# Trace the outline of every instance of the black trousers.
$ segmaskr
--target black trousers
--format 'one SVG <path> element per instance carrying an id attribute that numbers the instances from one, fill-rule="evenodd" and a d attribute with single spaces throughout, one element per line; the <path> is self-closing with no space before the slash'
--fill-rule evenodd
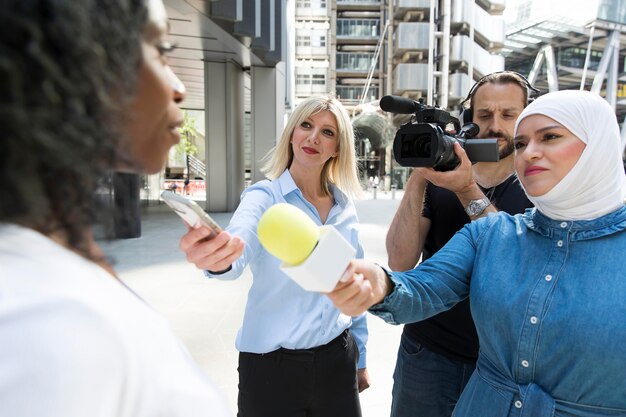
<path id="1" fill-rule="evenodd" d="M 239 356 L 239 372 L 238 417 L 361 417 L 357 378 L 358 349 L 351 333 L 347 330 L 326 345 L 310 349 L 297 350 L 281 349 L 265 354 L 257 354 L 241 352 Z"/>

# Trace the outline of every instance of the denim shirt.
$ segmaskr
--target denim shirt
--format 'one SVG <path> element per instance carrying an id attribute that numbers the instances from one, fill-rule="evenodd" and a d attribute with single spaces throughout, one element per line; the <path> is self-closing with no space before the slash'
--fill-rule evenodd
<path id="1" fill-rule="evenodd" d="M 388 273 L 396 288 L 380 303 L 369 310 L 389 323 L 406 323 L 424 319 L 447 309 L 468 296 L 480 343 L 480 351 L 477 367 L 455 408 L 455 417 L 477 417 L 626 416 L 626 232 L 626 206 L 602 217 L 587 221 L 554 221 L 533 208 L 516 217 L 501 212 L 466 225 L 434 256 L 411 271 Z"/>
<path id="2" fill-rule="evenodd" d="M 273 181 L 266 180 L 255 183 L 243 192 L 240 205 L 235 212 L 226 231 L 245 240 L 244 254 L 233 263 L 230 270 L 220 275 L 204 271 L 205 276 L 222 280 L 232 280 L 238 278 L 249 263 L 254 280 L 249 291 L 242 325 L 237 335 L 236 347 L 240 352 L 267 353 L 279 348 L 296 349 L 305 349 L 327 344 L 349 327 L 359 349 L 359 369 L 366 367 L 366 344 L 368 336 L 366 314 L 353 318 L 342 314 L 324 294 L 304 290 L 279 269 L 281 261 L 267 252 L 260 243 L 256 232 L 259 219 L 268 208 L 277 203 L 289 203 L 303 210 L 320 227 L 322 223 L 316 208 L 306 200 L 292 178 L 289 171 L 285 170 L 281 176 Z M 356 258 L 363 258 L 363 251 L 358 234 L 358 218 L 354 204 L 343 192 L 331 185 L 330 189 L 335 202 L 329 213 L 325 224 L 333 227 L 356 248 Z"/>

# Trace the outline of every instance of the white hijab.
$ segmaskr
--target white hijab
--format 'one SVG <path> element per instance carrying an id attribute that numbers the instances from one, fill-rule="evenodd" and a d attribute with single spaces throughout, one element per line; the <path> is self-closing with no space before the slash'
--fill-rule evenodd
<path id="1" fill-rule="evenodd" d="M 524 109 L 515 124 L 515 136 L 522 120 L 531 115 L 538 114 L 549 117 L 565 127 L 586 144 L 580 158 L 568 174 L 552 189 L 543 195 L 534 197 L 528 196 L 529 200 L 545 215 L 556 220 L 591 220 L 611 212 L 623 206 L 626 196 L 626 177 L 623 166 L 621 141 L 619 128 L 614 111 L 608 103 L 598 95 L 587 91 L 565 90 L 547 94 L 540 97 Z"/>

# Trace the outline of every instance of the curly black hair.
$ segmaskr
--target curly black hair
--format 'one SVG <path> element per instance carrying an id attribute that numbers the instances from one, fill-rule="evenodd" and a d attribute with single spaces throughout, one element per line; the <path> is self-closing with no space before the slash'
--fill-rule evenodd
<path id="1" fill-rule="evenodd" d="M 0 222 L 12 222 L 32 228 L 46 235 L 56 232 L 62 232 L 72 248 L 89 257 L 89 240 L 85 232 L 94 223 L 97 212 L 93 196 L 99 179 L 124 159 L 125 140 L 121 131 L 121 123 L 125 106 L 133 95 L 141 59 L 141 41 L 147 14 L 144 0 L 0 0 L 0 189 L 5 197 L 0 198 Z"/>

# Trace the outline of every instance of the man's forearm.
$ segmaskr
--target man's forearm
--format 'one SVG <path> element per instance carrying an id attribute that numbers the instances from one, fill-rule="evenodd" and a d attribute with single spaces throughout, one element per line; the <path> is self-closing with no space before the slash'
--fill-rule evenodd
<path id="1" fill-rule="evenodd" d="M 467 207 L 471 200 L 478 200 L 486 198 L 485 194 L 482 191 L 478 185 L 474 182 L 472 185 L 462 190 L 455 193 L 460 202 L 463 207 Z M 486 208 L 483 212 L 476 216 L 471 218 L 473 220 L 486 216 L 489 213 L 494 213 L 498 211 L 496 207 L 492 204 Z"/>
<path id="2" fill-rule="evenodd" d="M 420 239 L 419 240 L 420 226 L 420 220 L 422 215 L 423 199 L 426 183 L 424 179 L 412 175 L 407 184 L 403 198 L 390 226 L 386 240 L 386 247 L 388 255 L 388 265 L 393 270 L 405 270 L 413 268 L 418 261 L 421 254 Z"/>

